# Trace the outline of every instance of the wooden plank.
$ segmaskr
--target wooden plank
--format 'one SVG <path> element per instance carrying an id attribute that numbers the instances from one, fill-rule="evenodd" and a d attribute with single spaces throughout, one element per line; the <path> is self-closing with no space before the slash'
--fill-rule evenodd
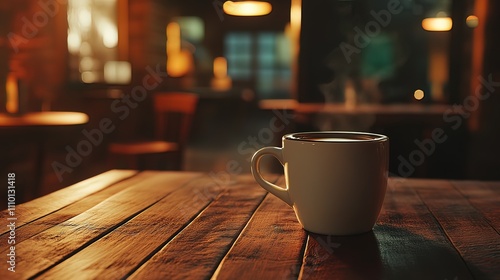
<path id="1" fill-rule="evenodd" d="M 44 216 L 61 208 L 71 204 L 91 194 L 99 191 L 115 183 L 133 176 L 138 172 L 129 170 L 111 170 L 68 187 L 39 198 L 33 200 L 29 202 L 15 206 L 16 226 L 19 227 L 36 219 Z M 5 220 L 9 215 L 9 209 L 0 212 L 0 220 Z M 9 231 L 5 226 L 0 229 L 0 234 L 4 234 Z"/>
<path id="2" fill-rule="evenodd" d="M 82 213 L 93 207 L 109 197 L 119 192 L 136 183 L 139 183 L 151 175 L 148 173 L 140 173 L 135 176 L 126 179 L 117 183 L 113 184 L 106 188 L 91 194 L 71 204 L 42 217 L 22 226 L 16 228 L 16 242 L 19 243 L 33 236 Z M 0 236 L 0 244 L 6 244 L 8 236 L 8 232 Z M 0 250 L 0 254 L 9 249 L 7 248 L 0 248 L 5 250 Z"/>
<path id="3" fill-rule="evenodd" d="M 414 180 L 405 180 L 399 181 L 390 179 L 383 210 L 373 231 L 368 233 L 352 236 L 335 236 L 311 235 L 308 241 L 301 273 L 302 279 L 445 279 L 471 279 L 471 275 L 460 256 L 441 230 L 440 226 L 412 188 L 407 185 Z"/>
<path id="4" fill-rule="evenodd" d="M 468 200 L 470 204 L 478 210 L 488 221 L 491 226 L 498 232 L 500 232 L 500 182 L 456 181 L 452 181 L 452 185 Z"/>
<path id="5" fill-rule="evenodd" d="M 186 228 L 134 273 L 130 278 L 135 279 L 205 279 L 210 277 L 218 265 L 246 224 L 267 193 L 253 182 L 248 184 L 241 183 L 230 188 L 213 202 Z"/>
<path id="6" fill-rule="evenodd" d="M 118 279 L 122 278 L 138 266 L 151 254 L 163 246 L 185 226 L 225 189 L 216 185 L 212 178 L 205 176 L 196 180 L 191 181 L 185 186 L 170 194 L 123 225 L 117 228 L 105 236 L 42 275 L 40 279 L 74 279 L 83 277 L 89 279 L 105 277 L 111 279 Z"/>
<path id="7" fill-rule="evenodd" d="M 312 233 L 308 235 L 304 260 L 300 273 L 299 278 L 303 280 L 310 279 L 383 279 L 384 269 L 376 237 L 373 231 L 365 234 L 350 236 L 334 236 L 320 235 Z"/>
<path id="8" fill-rule="evenodd" d="M 297 278 L 301 268 L 304 246 L 307 235 L 298 222 L 293 209 L 277 198 L 272 195 L 268 195 L 230 251 L 219 266 L 213 278 L 222 279 L 290 279 Z"/>
<path id="9" fill-rule="evenodd" d="M 180 173 L 166 172 L 162 173 L 144 172 L 151 174 L 140 183 L 133 184 L 128 188 L 108 198 L 85 212 L 34 236 L 27 240 L 16 244 L 16 277 L 29 278 L 61 261 L 97 240 L 117 227 L 126 222 L 170 193 L 199 175 L 195 173 Z M 6 270 L 0 270 L 0 279 L 12 275 Z"/>
<path id="10" fill-rule="evenodd" d="M 488 220 L 482 213 L 472 206 L 466 198 L 454 188 L 450 182 L 425 180 L 417 180 L 412 184 L 426 205 L 436 218 L 465 261 L 469 269 L 476 279 L 500 279 L 500 235 L 491 225 Z M 480 185 L 470 187 L 479 189 Z M 489 201 L 485 197 L 483 201 Z"/>

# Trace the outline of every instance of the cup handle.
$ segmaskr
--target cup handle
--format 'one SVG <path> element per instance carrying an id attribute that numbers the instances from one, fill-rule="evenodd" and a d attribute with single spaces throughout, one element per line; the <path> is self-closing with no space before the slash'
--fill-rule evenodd
<path id="1" fill-rule="evenodd" d="M 258 150 L 253 156 L 251 160 L 251 171 L 253 176 L 259 185 L 291 206 L 293 205 L 293 203 L 289 196 L 288 189 L 283 188 L 276 185 L 268 181 L 263 178 L 260 172 L 260 162 L 261 158 L 265 155 L 271 155 L 277 158 L 283 166 L 283 157 L 282 148 L 274 147 L 265 147 Z"/>

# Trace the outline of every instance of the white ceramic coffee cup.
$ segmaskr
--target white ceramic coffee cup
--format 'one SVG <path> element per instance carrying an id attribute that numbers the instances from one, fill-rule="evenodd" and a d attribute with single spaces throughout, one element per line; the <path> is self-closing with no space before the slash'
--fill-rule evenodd
<path id="1" fill-rule="evenodd" d="M 378 134 L 359 132 L 325 131 L 323 132 L 308 132 L 288 134 L 282 137 L 282 148 L 276 147 L 265 147 L 257 151 L 252 157 L 251 166 L 252 173 L 256 181 L 265 189 L 293 207 L 299 221 L 305 230 L 316 233 L 331 235 L 351 235 L 370 231 L 376 222 L 382 206 L 387 186 L 389 140 L 387 136 Z M 266 155 L 271 155 L 277 158 L 284 167 L 286 188 L 282 188 L 264 179 L 260 171 L 260 159 Z"/>

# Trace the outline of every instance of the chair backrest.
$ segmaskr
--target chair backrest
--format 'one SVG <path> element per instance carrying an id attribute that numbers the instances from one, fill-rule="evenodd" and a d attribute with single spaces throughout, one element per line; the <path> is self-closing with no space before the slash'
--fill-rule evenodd
<path id="1" fill-rule="evenodd" d="M 193 93 L 175 92 L 163 92 L 154 94 L 154 106 L 156 118 L 155 133 L 157 138 L 163 140 L 175 142 L 179 144 L 182 148 L 187 143 L 198 101 L 198 95 Z"/>

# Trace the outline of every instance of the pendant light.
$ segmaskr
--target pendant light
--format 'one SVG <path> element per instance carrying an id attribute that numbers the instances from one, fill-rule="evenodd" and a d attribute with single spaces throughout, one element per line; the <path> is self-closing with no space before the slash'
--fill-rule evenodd
<path id="1" fill-rule="evenodd" d="M 434 10 L 428 13 L 430 16 L 422 20 L 422 28 L 427 31 L 439 31 L 437 32 L 450 31 L 453 25 L 453 21 L 451 17 L 449 17 L 447 12 L 450 8 L 450 4 L 449 5 L 446 1 L 442 2 L 438 2 L 438 6 Z"/>
<path id="2" fill-rule="evenodd" d="M 451 30 L 453 23 L 451 18 L 449 17 L 432 17 L 430 18 L 426 18 L 422 20 L 422 26 L 424 30 L 429 31 L 447 31 Z"/>
<path id="3" fill-rule="evenodd" d="M 263 1 L 226 1 L 223 5 L 223 9 L 226 14 L 236 16 L 261 16 L 269 14 L 272 10 L 272 6 L 270 3 Z"/>

